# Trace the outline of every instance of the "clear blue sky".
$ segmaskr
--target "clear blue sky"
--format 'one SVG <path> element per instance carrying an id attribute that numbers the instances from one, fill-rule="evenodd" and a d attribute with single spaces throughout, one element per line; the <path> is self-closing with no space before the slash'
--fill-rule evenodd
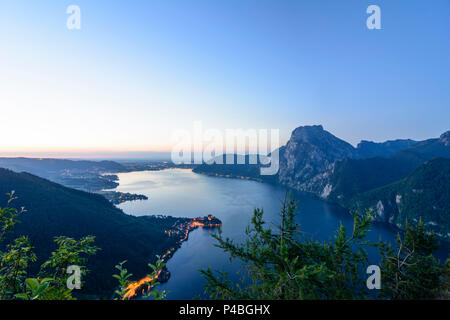
<path id="1" fill-rule="evenodd" d="M 437 136 L 450 128 L 450 1 L 378 0 L 312 0 L 308 1 L 274 0 L 206 0 L 202 1 L 134 0 L 42 0 L 38 1 L 0 0 L 0 136 L 0 151 L 137 150 L 170 150 L 171 133 L 177 129 L 191 129 L 193 121 L 201 120 L 205 128 L 279 128 L 284 142 L 295 127 L 308 124 L 321 124 L 332 133 L 354 144 L 362 139 L 379 141 L 396 138 L 424 139 Z M 80 5 L 82 30 L 72 32 L 66 28 L 66 8 L 72 4 Z M 371 3 L 381 7 L 382 30 L 368 30 L 366 9 Z"/>

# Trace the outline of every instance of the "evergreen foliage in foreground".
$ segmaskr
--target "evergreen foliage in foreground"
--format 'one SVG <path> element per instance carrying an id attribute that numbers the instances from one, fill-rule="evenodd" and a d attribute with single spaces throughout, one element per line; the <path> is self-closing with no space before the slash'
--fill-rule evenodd
<path id="1" fill-rule="evenodd" d="M 266 228 L 262 210 L 256 208 L 250 225 L 246 231 L 247 238 L 244 243 L 236 243 L 228 238 L 223 238 L 221 233 L 215 236 L 218 242 L 217 246 L 229 254 L 231 259 L 240 259 L 244 264 L 246 275 L 240 283 L 235 284 L 229 280 L 226 273 L 218 271 L 214 272 L 209 268 L 201 271 L 207 282 L 205 290 L 213 299 L 371 299 L 366 284 L 367 277 L 365 271 L 369 264 L 365 246 L 375 246 L 379 248 L 382 259 L 380 266 L 381 270 L 381 289 L 378 293 L 380 298 L 389 299 L 429 299 L 448 298 L 448 287 L 449 261 L 445 266 L 438 263 L 431 253 L 438 248 L 434 235 L 425 232 L 421 223 L 415 228 L 408 226 L 404 236 L 398 236 L 396 249 L 383 243 L 374 244 L 364 241 L 372 220 L 371 212 L 362 217 L 354 213 L 353 229 L 349 235 L 342 224 L 330 242 L 317 242 L 303 236 L 294 220 L 297 207 L 296 202 L 291 198 L 282 204 L 281 215 L 281 224 L 276 231 Z"/>
<path id="2" fill-rule="evenodd" d="M 37 277 L 33 278 L 28 277 L 28 272 L 31 264 L 38 261 L 28 237 L 22 236 L 10 241 L 8 236 L 16 224 L 20 222 L 16 219 L 27 211 L 23 207 L 20 211 L 10 205 L 17 198 L 13 192 L 8 194 L 9 199 L 5 208 L 0 208 L 0 243 L 5 247 L 5 251 L 0 251 L 0 300 L 75 300 L 72 289 L 68 288 L 68 282 L 70 276 L 67 272 L 69 266 L 79 266 L 81 274 L 80 281 L 88 272 L 86 265 L 88 256 L 95 255 L 100 249 L 93 245 L 95 236 L 87 236 L 78 241 L 68 237 L 61 236 L 54 239 L 57 248 L 41 266 Z M 119 275 L 113 275 L 119 282 L 119 289 L 115 294 L 120 299 L 126 299 L 125 295 L 128 291 L 131 276 L 123 266 L 124 262 L 115 267 L 120 271 Z M 155 265 L 149 264 L 153 271 L 148 277 L 154 279 L 145 284 L 150 288 L 158 284 L 155 275 L 164 265 L 160 259 Z M 164 299 L 166 292 L 161 292 L 152 289 L 144 298 Z"/>
<path id="3" fill-rule="evenodd" d="M 6 246 L 6 251 L 0 251 L 0 300 L 22 299 L 23 300 L 73 300 L 72 291 L 67 286 L 67 281 L 70 275 L 67 272 L 67 268 L 72 265 L 79 265 L 82 277 L 89 271 L 85 268 L 86 260 L 86 256 L 93 255 L 99 250 L 93 244 L 95 237 L 89 236 L 77 241 L 71 238 L 63 237 L 56 238 L 57 249 L 53 252 L 48 260 L 42 264 L 37 278 L 27 278 L 29 268 L 31 263 L 36 262 L 36 256 L 33 252 L 29 239 L 25 235 L 11 241 Z M 18 210 L 10 206 L 13 201 L 17 199 L 14 195 L 14 191 L 9 194 L 9 198 L 6 208 L 0 208 L 0 243 L 7 239 L 6 236 L 18 222 L 17 217 L 25 212 L 25 209 Z"/>
<path id="4" fill-rule="evenodd" d="M 381 264 L 382 272 L 382 280 L 383 286 L 380 292 L 380 297 L 391 299 L 437 299 L 435 298 L 449 299 L 448 289 L 450 284 L 448 277 L 450 260 L 447 260 L 446 265 L 440 265 L 432 254 L 439 247 L 437 243 L 434 235 L 426 232 L 421 219 L 418 225 L 414 228 L 407 223 L 404 237 L 398 236 L 396 241 L 398 246 L 394 247 L 385 243 L 380 243 L 380 251 L 382 258 Z"/>

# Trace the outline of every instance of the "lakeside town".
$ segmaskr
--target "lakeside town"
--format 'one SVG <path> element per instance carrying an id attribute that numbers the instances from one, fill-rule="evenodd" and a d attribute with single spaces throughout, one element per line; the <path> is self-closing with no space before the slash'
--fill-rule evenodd
<path id="1" fill-rule="evenodd" d="M 116 205 L 129 201 L 146 200 L 148 200 L 148 197 L 144 195 L 114 191 L 98 191 L 100 192 L 96 192 L 96 193 L 101 195 L 111 202 L 112 203 Z"/>
<path id="2" fill-rule="evenodd" d="M 212 229 L 223 226 L 221 220 L 211 215 L 206 216 L 206 217 L 178 219 L 170 230 L 165 230 L 165 233 L 171 237 L 176 239 L 176 246 L 173 247 L 167 250 L 160 258 L 163 262 L 167 262 L 181 245 L 185 241 L 189 239 L 189 233 L 197 229 L 197 228 Z M 151 290 L 150 283 L 155 280 L 161 283 L 167 282 L 170 277 L 170 272 L 165 267 L 157 272 L 155 277 L 148 276 L 138 281 L 130 283 L 127 288 L 127 292 L 124 296 L 124 299 L 129 299 L 137 297 L 139 295 Z"/>

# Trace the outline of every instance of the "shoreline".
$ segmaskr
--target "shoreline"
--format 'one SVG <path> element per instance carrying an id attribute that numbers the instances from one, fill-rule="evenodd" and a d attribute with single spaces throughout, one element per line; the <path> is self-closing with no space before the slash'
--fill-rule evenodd
<path id="1" fill-rule="evenodd" d="M 337 206 L 347 211 L 348 214 L 352 210 L 344 206 L 341 203 L 327 199 L 325 199 L 313 192 L 303 191 L 294 189 L 284 186 L 280 184 L 276 184 L 256 178 L 241 176 L 230 174 L 220 174 L 209 172 L 198 172 L 194 170 L 191 172 L 201 175 L 220 178 L 241 180 L 252 181 L 269 184 L 277 186 L 286 188 L 286 190 L 292 191 L 298 193 L 302 193 L 324 202 L 331 205 Z M 372 224 L 380 225 L 391 230 L 394 233 L 403 233 L 406 231 L 396 225 L 390 223 L 377 220 L 373 220 Z M 438 240 L 446 246 L 450 246 L 450 239 L 445 238 L 437 236 Z"/>
<path id="2" fill-rule="evenodd" d="M 176 246 L 170 248 L 159 258 L 166 264 L 181 246 L 183 242 L 187 241 L 191 232 L 199 228 L 214 229 L 222 226 L 222 221 L 212 215 L 207 215 L 209 216 L 194 218 L 179 218 L 170 230 L 166 230 L 165 232 L 170 237 L 174 237 L 176 240 Z M 151 290 L 149 283 L 155 280 L 159 281 L 161 284 L 167 282 L 170 278 L 170 271 L 166 268 L 157 271 L 156 277 L 152 278 L 148 276 L 136 281 L 130 283 L 127 287 L 128 291 L 124 297 L 124 299 L 132 299 L 137 297 L 147 291 L 147 292 Z"/>

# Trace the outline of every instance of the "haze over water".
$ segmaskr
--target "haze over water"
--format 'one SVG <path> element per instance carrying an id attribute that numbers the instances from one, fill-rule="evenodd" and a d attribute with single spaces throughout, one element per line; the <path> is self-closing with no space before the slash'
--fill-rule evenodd
<path id="1" fill-rule="evenodd" d="M 184 169 L 169 169 L 171 170 L 135 172 L 119 174 L 120 184 L 116 191 L 145 194 L 150 200 L 127 202 L 118 206 L 126 213 L 138 216 L 163 214 L 178 217 L 198 217 L 212 214 L 222 220 L 223 225 L 222 230 L 225 236 L 241 242 L 245 236 L 245 230 L 249 223 L 255 208 L 262 208 L 269 226 L 276 227 L 281 204 L 286 192 L 282 187 L 252 181 L 203 176 Z M 215 247 L 216 240 L 211 237 L 211 233 L 216 231 L 198 229 L 190 233 L 188 241 L 184 242 L 167 264 L 171 277 L 167 283 L 161 285 L 160 289 L 169 290 L 168 299 L 191 299 L 196 296 L 204 297 L 204 280 L 199 271 L 209 266 L 214 270 L 222 270 L 227 271 L 231 279 L 237 279 L 236 271 L 240 270 L 239 263 L 230 263 L 227 255 L 220 249 Z M 299 214 L 296 219 L 305 235 L 321 241 L 325 241 L 332 237 L 342 221 L 348 233 L 352 230 L 352 218 L 346 210 L 308 195 L 295 193 L 295 197 L 299 202 Z M 376 243 L 379 237 L 392 243 L 395 239 L 396 232 L 389 226 L 377 224 L 372 226 L 368 239 Z M 376 250 L 369 248 L 368 251 L 371 264 L 376 264 L 378 260 Z M 448 245 L 442 252 L 448 255 Z"/>

